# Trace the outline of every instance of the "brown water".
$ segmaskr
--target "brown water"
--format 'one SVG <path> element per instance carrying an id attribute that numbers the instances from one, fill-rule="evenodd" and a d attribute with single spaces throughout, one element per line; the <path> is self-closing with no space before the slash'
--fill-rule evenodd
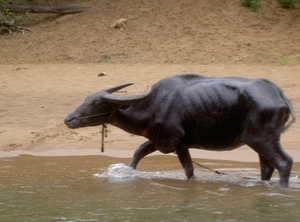
<path id="1" fill-rule="evenodd" d="M 16 157 L 0 159 L 0 221 L 140 221 L 298 221 L 300 214 L 300 181 L 298 177 L 300 170 L 300 163 L 295 164 L 291 175 L 290 188 L 284 189 L 278 187 L 278 174 L 269 182 L 263 182 L 259 180 L 260 175 L 258 163 L 250 163 L 222 162 L 203 160 L 194 160 L 204 165 L 226 173 L 226 175 L 219 175 L 195 165 L 196 180 L 187 182 L 177 157 L 157 156 L 146 158 L 139 164 L 138 171 L 126 167 L 130 159 L 121 159 L 98 156 L 72 157 L 37 157 L 24 155 Z M 253 179 L 242 178 L 245 176 Z"/>

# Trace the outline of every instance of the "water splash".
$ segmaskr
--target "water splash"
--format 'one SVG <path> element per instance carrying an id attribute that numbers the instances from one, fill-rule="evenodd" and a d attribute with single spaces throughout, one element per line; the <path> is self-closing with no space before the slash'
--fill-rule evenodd
<path id="1" fill-rule="evenodd" d="M 140 172 L 135 170 L 131 167 L 124 165 L 126 164 L 120 163 L 116 163 L 118 164 L 113 164 L 108 167 L 106 172 L 105 172 L 101 174 L 94 174 L 95 177 L 104 178 L 108 177 L 117 178 L 129 178 L 140 177 Z"/>
<path id="2" fill-rule="evenodd" d="M 177 171 L 179 172 L 173 171 L 164 171 L 160 172 L 156 171 L 157 172 L 142 171 L 136 170 L 122 163 L 116 163 L 118 164 L 113 164 L 109 166 L 105 172 L 101 174 L 94 174 L 94 177 L 101 178 L 117 178 L 121 179 L 132 178 L 142 178 L 147 179 L 158 178 L 186 180 L 186 178 L 182 171 Z"/>

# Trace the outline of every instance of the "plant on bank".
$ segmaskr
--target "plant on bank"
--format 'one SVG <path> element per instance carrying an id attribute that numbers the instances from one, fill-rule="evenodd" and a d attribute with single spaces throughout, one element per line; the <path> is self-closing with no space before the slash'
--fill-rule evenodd
<path id="1" fill-rule="evenodd" d="M 279 5 L 283 8 L 294 8 L 295 6 L 296 0 L 278 0 Z"/>
<path id="2" fill-rule="evenodd" d="M 6 0 L 0 0 L 0 6 L 7 3 Z"/>
<path id="3" fill-rule="evenodd" d="M 256 12 L 259 6 L 259 0 L 240 0 L 242 6 L 252 8 L 250 9 L 254 12 Z"/>

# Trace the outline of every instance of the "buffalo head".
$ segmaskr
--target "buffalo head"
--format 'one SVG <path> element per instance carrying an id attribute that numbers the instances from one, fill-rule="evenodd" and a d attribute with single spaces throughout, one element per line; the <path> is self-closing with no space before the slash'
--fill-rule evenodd
<path id="1" fill-rule="evenodd" d="M 126 96 L 119 96 L 110 94 L 117 91 L 123 88 L 134 84 L 132 83 L 127 83 L 110 88 L 96 92 L 87 96 L 83 104 L 80 105 L 75 111 L 68 115 L 65 119 L 65 124 L 70 128 L 76 128 L 90 126 L 97 126 L 105 123 L 109 123 L 110 120 L 115 111 L 122 108 L 125 108 L 134 103 L 137 103 L 145 99 L 151 92 L 151 86 L 143 93 L 138 95 Z"/>

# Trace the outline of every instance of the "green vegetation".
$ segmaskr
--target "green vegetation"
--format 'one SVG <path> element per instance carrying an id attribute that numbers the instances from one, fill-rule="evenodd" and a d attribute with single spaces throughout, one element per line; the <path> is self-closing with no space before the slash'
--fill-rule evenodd
<path id="1" fill-rule="evenodd" d="M 294 8 L 295 6 L 295 4 L 296 0 L 278 0 L 279 5 L 283 8 Z"/>
<path id="2" fill-rule="evenodd" d="M 259 4 L 259 0 L 240 0 L 240 2 L 242 6 L 251 8 L 252 11 L 255 12 L 258 10 Z M 295 4 L 297 0 L 277 0 L 280 6 L 280 7 L 285 8 L 294 8 L 295 6 Z"/>
<path id="3" fill-rule="evenodd" d="M 259 6 L 259 0 L 240 0 L 240 1 L 242 5 L 243 6 L 251 8 L 252 11 L 255 12 L 256 12 Z"/>
<path id="4" fill-rule="evenodd" d="M 289 64 L 291 63 L 291 59 L 287 56 L 284 56 L 280 58 L 275 59 L 277 58 L 270 59 L 269 62 L 270 63 L 274 64 L 278 64 L 282 65 Z"/>

